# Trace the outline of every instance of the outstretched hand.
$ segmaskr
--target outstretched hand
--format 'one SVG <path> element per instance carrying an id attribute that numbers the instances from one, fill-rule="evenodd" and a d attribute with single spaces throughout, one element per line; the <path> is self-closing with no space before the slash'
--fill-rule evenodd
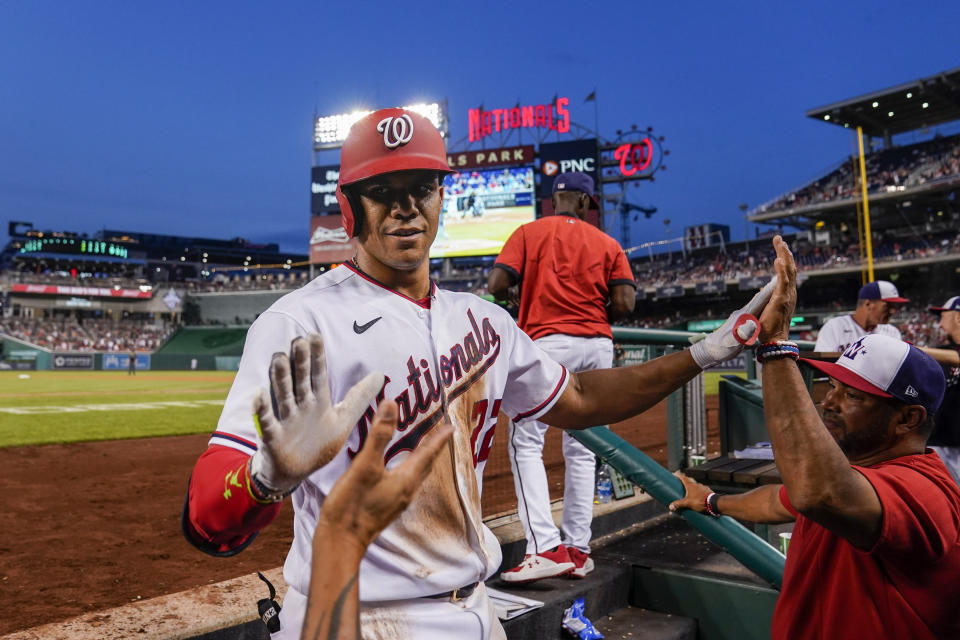
<path id="1" fill-rule="evenodd" d="M 254 455 L 251 464 L 251 471 L 260 482 L 276 492 L 287 492 L 316 470 L 330 462 L 342 447 L 351 431 L 383 386 L 384 376 L 380 373 L 371 373 L 350 389 L 339 404 L 331 406 L 326 370 L 323 339 L 317 333 L 295 338 L 291 344 L 291 354 L 277 353 L 272 359 L 269 371 L 271 394 L 262 389 L 254 401 L 254 411 L 261 431 L 262 445 Z"/>
<path id="2" fill-rule="evenodd" d="M 796 287 L 796 267 L 793 256 L 787 243 L 778 235 L 773 238 L 773 246 L 777 256 L 774 262 L 774 267 L 778 283 L 768 303 L 760 316 L 760 339 L 765 342 L 769 342 L 788 339 L 791 319 L 796 305 L 797 294 Z"/>
<path id="3" fill-rule="evenodd" d="M 326 533 L 320 533 L 320 529 L 333 534 L 338 541 L 358 544 L 362 550 L 410 504 L 427 475 L 435 459 L 453 433 L 453 425 L 446 421 L 434 427 L 432 433 L 422 441 L 404 461 L 389 470 L 385 468 L 383 452 L 397 428 L 398 408 L 394 401 L 388 399 L 381 402 L 366 441 L 346 472 L 337 482 L 323 503 L 314 544 Z"/>

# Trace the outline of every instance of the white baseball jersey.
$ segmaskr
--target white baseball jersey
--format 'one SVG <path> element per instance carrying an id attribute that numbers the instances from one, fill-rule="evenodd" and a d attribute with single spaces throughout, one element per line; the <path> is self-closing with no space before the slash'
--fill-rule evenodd
<path id="1" fill-rule="evenodd" d="M 902 339 L 900 331 L 896 326 L 889 324 L 879 324 L 873 330 L 868 332 L 855 321 L 852 315 L 845 315 L 832 318 L 821 327 L 815 344 L 814 351 L 821 352 L 843 352 L 851 344 L 861 337 L 871 334 L 876 334 L 889 336 L 899 340 Z"/>
<path id="2" fill-rule="evenodd" d="M 342 265 L 278 300 L 250 327 L 239 369 L 211 442 L 252 454 L 260 441 L 252 419 L 252 401 L 259 388 L 269 389 L 268 367 L 274 352 L 288 353 L 293 338 L 315 332 L 323 335 L 331 400 L 336 403 L 369 372 L 378 371 L 387 375 L 382 397 L 393 397 L 399 405 L 399 427 L 384 453 L 388 468 L 399 462 L 447 412 L 455 428 L 450 448 L 442 451 L 413 503 L 370 545 L 360 567 L 360 601 L 372 602 L 433 595 L 486 579 L 500 567 L 501 555 L 498 541 L 481 521 L 481 479 L 500 409 L 516 420 L 539 417 L 551 408 L 562 393 L 568 380 L 567 371 L 534 345 L 504 310 L 470 293 L 453 293 L 431 286 L 430 305 L 424 305 L 378 283 L 350 265 Z M 363 443 L 375 408 L 372 404 L 334 460 L 304 481 L 293 495 L 295 537 L 284 567 L 284 577 L 290 588 L 304 595 L 308 592 L 312 539 L 323 500 Z"/>

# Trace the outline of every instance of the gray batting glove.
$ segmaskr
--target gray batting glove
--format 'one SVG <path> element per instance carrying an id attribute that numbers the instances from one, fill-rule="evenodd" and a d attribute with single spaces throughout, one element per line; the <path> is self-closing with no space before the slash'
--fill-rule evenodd
<path id="1" fill-rule="evenodd" d="M 777 277 L 774 276 L 744 307 L 732 313 L 724 323 L 710 334 L 698 336 L 690 340 L 697 340 L 690 348 L 691 356 L 702 369 L 707 369 L 732 358 L 741 353 L 746 346 L 752 344 L 759 326 L 757 317 L 770 299 L 777 284 Z"/>
<path id="2" fill-rule="evenodd" d="M 333 459 L 344 444 L 354 426 L 372 403 L 384 384 L 384 374 L 372 372 L 350 389 L 343 400 L 335 406 L 331 406 L 327 379 L 323 340 L 317 333 L 294 339 L 291 344 L 291 356 L 280 353 L 274 355 L 269 372 L 273 402 L 267 391 L 262 389 L 254 401 L 254 413 L 259 422 L 262 444 L 252 458 L 250 470 L 255 480 L 274 493 L 283 494 L 293 490 L 301 481 Z"/>

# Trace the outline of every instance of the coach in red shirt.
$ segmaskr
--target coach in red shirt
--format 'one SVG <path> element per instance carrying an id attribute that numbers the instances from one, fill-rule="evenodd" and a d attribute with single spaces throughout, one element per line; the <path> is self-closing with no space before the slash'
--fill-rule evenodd
<path id="1" fill-rule="evenodd" d="M 672 511 L 684 507 L 756 522 L 796 522 L 787 555 L 782 589 L 774 611 L 771 636 L 775 639 L 931 639 L 960 638 L 960 490 L 935 452 L 925 446 L 946 385 L 941 367 L 930 357 L 908 343 L 883 335 L 864 335 L 849 346 L 835 363 L 810 361 L 811 365 L 830 376 L 832 386 L 817 410 L 796 367 L 797 345 L 786 341 L 796 297 L 794 261 L 785 243 L 776 237 L 778 287 L 760 319 L 765 343 L 756 350 L 763 366 L 764 413 L 783 485 L 770 485 L 741 494 L 721 496 L 683 476 L 686 497 L 669 505 Z"/>
<path id="2" fill-rule="evenodd" d="M 521 226 L 509 237 L 488 278 L 488 290 L 499 300 L 506 299 L 509 287 L 520 284 L 519 327 L 555 360 L 573 372 L 612 367 L 613 349 L 609 320 L 633 311 L 636 287 L 627 258 L 617 241 L 583 220 L 590 209 L 598 209 L 593 179 L 585 173 L 563 173 L 555 179 L 552 198 L 555 214 Z M 508 582 L 525 582 L 562 575 L 581 578 L 594 569 L 590 548 L 595 462 L 595 455 L 565 432 L 562 437 L 565 469 L 563 540 L 552 518 L 547 480 L 541 454 L 547 425 L 535 420 L 511 425 L 508 446 L 518 499 L 518 513 L 527 538 L 526 558 L 520 565 L 501 574 L 501 579 Z"/>

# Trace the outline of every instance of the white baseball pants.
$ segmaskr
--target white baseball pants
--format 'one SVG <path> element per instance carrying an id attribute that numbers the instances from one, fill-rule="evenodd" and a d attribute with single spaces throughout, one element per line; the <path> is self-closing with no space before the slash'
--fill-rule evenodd
<path id="1" fill-rule="evenodd" d="M 449 640 L 453 638 L 468 640 L 506 640 L 506 636 L 484 586 L 481 582 L 467 599 L 455 602 L 446 599 L 420 598 L 361 604 L 360 615 L 362 640 L 396 640 L 402 638 L 415 638 L 419 640 Z M 288 589 L 282 603 L 281 614 L 281 631 L 271 635 L 271 640 L 299 640 L 308 598 L 294 589 Z"/>
<path id="2" fill-rule="evenodd" d="M 518 514 L 527 539 L 526 554 L 536 554 L 550 549 L 561 543 L 575 547 L 586 553 L 590 552 L 591 526 L 593 510 L 595 470 L 595 455 L 566 432 L 562 433 L 562 450 L 565 463 L 564 492 L 564 503 L 561 526 L 565 537 L 561 541 L 561 535 L 552 518 L 548 483 L 542 455 L 545 434 L 548 426 L 540 421 L 532 420 L 510 425 L 508 448 L 518 502 Z M 571 372 L 605 368 L 611 368 L 613 361 L 613 342 L 605 337 L 582 337 L 553 334 L 534 340 L 535 344 Z"/>

